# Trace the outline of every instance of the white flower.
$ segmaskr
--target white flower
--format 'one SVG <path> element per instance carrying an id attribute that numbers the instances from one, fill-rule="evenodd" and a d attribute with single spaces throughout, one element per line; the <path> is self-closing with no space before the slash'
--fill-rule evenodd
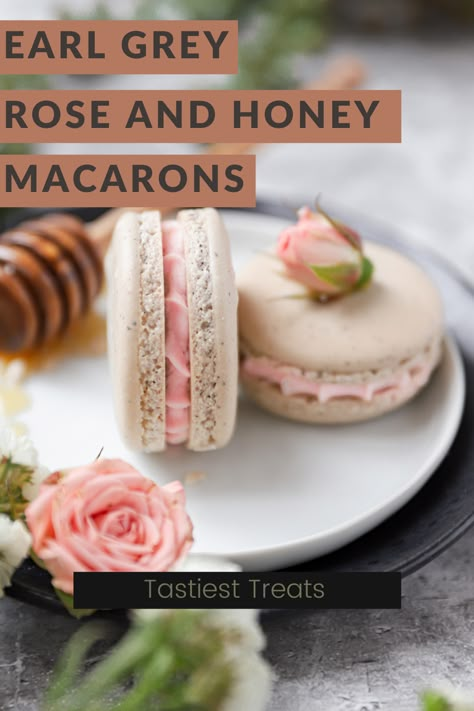
<path id="1" fill-rule="evenodd" d="M 31 501 L 37 496 L 41 482 L 49 473 L 47 469 L 38 464 L 38 454 L 30 439 L 26 436 L 17 434 L 13 428 L 3 426 L 0 430 L 0 458 L 4 457 L 9 458 L 16 464 L 32 468 L 31 481 L 25 484 L 22 490 L 25 500 Z"/>
<path id="2" fill-rule="evenodd" d="M 256 652 L 250 652 L 244 647 L 234 645 L 226 649 L 226 656 L 231 664 L 233 680 L 228 696 L 220 708 L 221 711 L 263 711 L 267 706 L 270 696 L 273 678 L 271 667 L 261 655 Z"/>
<path id="3" fill-rule="evenodd" d="M 32 502 L 38 495 L 40 486 L 43 480 L 50 474 L 50 470 L 43 466 L 38 466 L 33 472 L 31 476 L 31 481 L 25 484 L 22 488 L 22 492 L 25 500 Z"/>
<path id="4" fill-rule="evenodd" d="M 0 514 L 0 598 L 3 597 L 4 588 L 10 585 L 11 577 L 15 570 L 27 555 L 31 544 L 31 537 L 25 525 L 20 520 L 12 521 L 9 517 L 4 514 Z"/>
<path id="5" fill-rule="evenodd" d="M 233 682 L 228 696 L 221 708 L 221 711 L 240 711 L 244 709 L 251 711 L 263 711 L 266 707 L 270 695 L 273 677 L 270 665 L 264 659 L 260 653 L 265 647 L 265 638 L 258 621 L 258 612 L 254 609 L 217 609 L 206 611 L 209 625 L 215 628 L 229 631 L 229 641 L 225 648 L 225 655 L 231 667 L 233 676 Z"/>
<path id="6" fill-rule="evenodd" d="M 237 633 L 239 641 L 239 646 L 245 647 L 249 651 L 261 652 L 265 646 L 265 638 L 258 621 L 258 617 L 259 613 L 254 609 L 215 609 L 206 611 L 209 617 L 209 624 L 214 627 L 228 630 L 233 633 Z"/>
<path id="7" fill-rule="evenodd" d="M 0 457 L 7 457 L 17 464 L 32 468 L 36 468 L 38 464 L 38 457 L 37 452 L 29 438 L 24 435 L 17 435 L 11 427 L 3 427 L 0 431 Z"/>

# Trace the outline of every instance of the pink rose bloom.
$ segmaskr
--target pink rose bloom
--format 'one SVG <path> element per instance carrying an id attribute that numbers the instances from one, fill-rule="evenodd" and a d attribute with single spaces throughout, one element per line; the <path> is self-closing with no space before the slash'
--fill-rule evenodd
<path id="1" fill-rule="evenodd" d="M 160 487 L 123 461 L 103 459 L 83 467 L 53 473 L 42 483 L 38 497 L 26 509 L 27 523 L 32 536 L 32 549 L 51 573 L 55 587 L 69 594 L 73 594 L 73 572 L 122 572 L 167 571 L 184 558 L 192 543 L 193 526 L 185 508 L 185 497 L 182 485 L 178 481 Z"/>
<path id="2" fill-rule="evenodd" d="M 318 295 L 336 296 L 359 287 L 370 278 L 371 269 L 370 262 L 363 257 L 361 240 L 356 232 L 321 213 L 314 213 L 306 206 L 299 210 L 297 223 L 283 230 L 279 237 L 276 251 L 279 258 L 284 262 L 288 276 L 306 286 L 311 293 Z M 370 269 L 370 274 L 365 272 L 366 267 Z"/>

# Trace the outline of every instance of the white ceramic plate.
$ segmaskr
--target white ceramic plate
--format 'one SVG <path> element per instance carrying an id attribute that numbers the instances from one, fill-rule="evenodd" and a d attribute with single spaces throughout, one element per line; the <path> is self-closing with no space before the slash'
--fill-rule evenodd
<path id="1" fill-rule="evenodd" d="M 122 445 L 114 422 L 106 358 L 68 360 L 51 372 L 35 375 L 28 386 L 34 404 L 24 419 L 45 463 L 53 469 L 93 460 L 103 446 L 105 457 L 122 457 L 161 484 L 176 478 L 185 481 L 189 510 L 195 525 L 195 551 L 224 555 L 252 570 L 273 569 L 298 563 L 331 552 L 367 532 L 400 508 L 423 486 L 447 452 L 459 426 L 464 400 L 464 373 L 456 344 L 448 337 L 442 363 L 429 386 L 414 401 L 397 412 L 368 423 L 347 426 L 319 427 L 288 422 L 268 415 L 242 398 L 236 433 L 230 445 L 222 451 L 200 454 L 174 449 L 160 455 L 142 455 L 131 452 Z M 279 219 L 240 213 L 225 213 L 231 236 L 236 267 L 253 252 L 272 244 L 284 223 Z"/>

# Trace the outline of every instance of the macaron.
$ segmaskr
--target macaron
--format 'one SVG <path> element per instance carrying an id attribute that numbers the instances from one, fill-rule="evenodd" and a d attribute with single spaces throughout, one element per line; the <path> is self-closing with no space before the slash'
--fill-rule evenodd
<path id="1" fill-rule="evenodd" d="M 160 211 L 126 212 L 117 223 L 107 259 L 108 293 L 108 333 L 109 357 L 117 421 L 123 440 L 131 449 L 158 453 L 170 445 L 183 445 L 195 452 L 223 447 L 232 436 L 236 415 L 238 380 L 237 294 L 228 237 L 220 215 L 212 208 L 179 211 L 174 219 L 161 220 Z"/>
<path id="2" fill-rule="evenodd" d="M 410 400 L 427 384 L 441 357 L 443 338 L 443 308 L 437 289 L 421 268 L 404 256 L 384 246 L 366 242 L 365 251 L 374 268 L 372 279 L 365 287 L 326 302 L 310 298 L 304 286 L 287 275 L 275 256 L 261 254 L 252 259 L 238 275 L 241 379 L 247 394 L 261 407 L 277 415 L 304 422 L 332 424 L 354 422 L 376 417 L 399 407 Z"/>

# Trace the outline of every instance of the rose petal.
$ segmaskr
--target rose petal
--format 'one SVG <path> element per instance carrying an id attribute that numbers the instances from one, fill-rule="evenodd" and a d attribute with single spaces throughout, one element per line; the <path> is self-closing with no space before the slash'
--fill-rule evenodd
<path id="1" fill-rule="evenodd" d="M 161 488 L 120 460 L 103 460 L 84 467 L 70 470 L 62 477 L 42 486 L 38 497 L 27 509 L 27 518 L 32 534 L 35 553 L 43 560 L 52 574 L 57 587 L 69 593 L 73 592 L 73 574 L 77 571 L 153 571 L 168 570 L 185 555 L 192 543 L 192 524 L 185 510 L 185 499 L 183 487 L 179 482 L 173 482 Z"/>

